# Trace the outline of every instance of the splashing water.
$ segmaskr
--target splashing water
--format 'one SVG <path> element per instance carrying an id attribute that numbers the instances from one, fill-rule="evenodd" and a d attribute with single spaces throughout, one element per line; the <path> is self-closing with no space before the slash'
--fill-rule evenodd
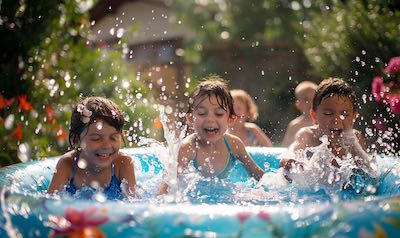
<path id="1" fill-rule="evenodd" d="M 378 181 L 375 174 L 356 164 L 357 157 L 353 157 L 348 153 L 343 159 L 339 159 L 333 154 L 328 146 L 329 142 L 327 136 L 320 137 L 322 143 L 318 146 L 314 147 L 310 147 L 298 152 L 288 152 L 290 157 L 301 163 L 295 165 L 289 172 L 282 168 L 275 174 L 269 173 L 260 180 L 260 184 L 265 188 L 271 189 L 278 189 L 287 187 L 288 183 L 284 177 L 289 177 L 292 181 L 292 185 L 298 189 L 303 190 L 319 191 L 323 190 L 329 196 L 334 197 L 343 190 L 348 189 L 353 189 L 358 194 L 374 194 L 378 185 Z M 336 160 L 339 167 L 333 165 L 331 161 Z M 372 166 L 377 165 L 372 163 Z"/>
<path id="2" fill-rule="evenodd" d="M 164 132 L 164 137 L 167 145 L 165 145 L 153 139 L 149 138 L 141 138 L 139 144 L 140 145 L 147 145 L 155 148 L 156 153 L 161 163 L 165 169 L 165 173 L 163 177 L 164 182 L 168 184 L 169 189 L 169 193 L 174 199 L 174 200 L 178 198 L 178 152 L 183 139 L 186 134 L 186 125 L 180 126 L 176 124 L 172 127 L 176 130 L 170 129 L 168 122 L 169 120 L 165 111 L 165 107 L 161 106 L 159 107 L 160 113 L 160 120 L 162 124 Z M 179 133 L 176 132 L 179 131 Z"/>

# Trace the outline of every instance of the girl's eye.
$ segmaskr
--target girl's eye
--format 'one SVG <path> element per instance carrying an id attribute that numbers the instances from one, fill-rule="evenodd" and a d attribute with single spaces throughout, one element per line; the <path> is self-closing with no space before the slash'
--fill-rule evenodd
<path id="1" fill-rule="evenodd" d="M 330 112 L 324 112 L 323 114 L 327 116 L 329 116 L 333 114 Z"/>
<path id="2" fill-rule="evenodd" d="M 197 111 L 196 109 L 196 114 L 201 116 L 206 115 L 207 111 L 206 113 L 206 110 L 202 109 L 198 109 Z"/>
<path id="3" fill-rule="evenodd" d="M 91 137 L 90 140 L 93 141 L 99 141 L 100 139 L 100 137 Z"/>

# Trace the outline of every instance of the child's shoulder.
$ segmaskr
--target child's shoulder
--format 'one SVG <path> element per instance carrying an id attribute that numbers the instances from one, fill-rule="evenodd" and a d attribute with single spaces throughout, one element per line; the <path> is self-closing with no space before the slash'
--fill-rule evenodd
<path id="1" fill-rule="evenodd" d="M 77 156 L 77 152 L 74 150 L 72 150 L 62 155 L 58 161 L 57 166 L 58 168 L 71 169 L 71 171 L 74 165 L 76 156 Z"/>
<path id="2" fill-rule="evenodd" d="M 311 125 L 313 126 L 308 126 L 300 128 L 296 134 L 295 138 L 314 138 L 318 137 L 319 138 L 317 125 Z"/>
<path id="3" fill-rule="evenodd" d="M 185 137 L 182 141 L 181 146 L 193 146 L 194 142 L 196 138 L 196 134 L 194 133 L 191 134 Z"/>
<path id="4" fill-rule="evenodd" d="M 228 133 L 227 132 L 224 136 L 229 144 L 232 145 L 237 148 L 239 146 L 243 146 L 244 148 L 244 144 L 243 142 L 238 136 Z"/>
<path id="5" fill-rule="evenodd" d="M 246 130 L 250 130 L 252 132 L 258 131 L 262 129 L 255 123 L 250 122 L 246 122 L 245 125 Z"/>
<path id="6" fill-rule="evenodd" d="M 126 162 L 131 162 L 132 160 L 131 156 L 129 154 L 119 151 L 114 161 L 116 161 L 113 163 L 118 164 L 120 164 Z"/>

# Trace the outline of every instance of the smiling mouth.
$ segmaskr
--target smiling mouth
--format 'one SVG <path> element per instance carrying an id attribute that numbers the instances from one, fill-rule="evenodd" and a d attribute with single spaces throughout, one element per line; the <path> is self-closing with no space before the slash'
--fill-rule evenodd
<path id="1" fill-rule="evenodd" d="M 115 152 L 111 153 L 96 153 L 96 156 L 102 159 L 107 159 L 111 157 L 114 153 Z"/>
<path id="2" fill-rule="evenodd" d="M 220 130 L 217 128 L 205 128 L 204 131 L 209 134 L 215 134 Z"/>
<path id="3" fill-rule="evenodd" d="M 342 129 L 338 129 L 334 128 L 335 129 L 330 129 L 331 134 L 340 134 L 344 131 Z"/>

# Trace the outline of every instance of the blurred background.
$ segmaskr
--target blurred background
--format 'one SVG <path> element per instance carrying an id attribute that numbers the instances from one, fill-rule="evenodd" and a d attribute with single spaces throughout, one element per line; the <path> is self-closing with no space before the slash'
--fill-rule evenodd
<path id="1" fill-rule="evenodd" d="M 390 58 L 400 55 L 400 2 L 394 0 L 332 1 L 318 0 L 251 0 L 55 0 L 1 0 L 0 6 L 0 161 L 2 166 L 24 161 L 58 155 L 68 150 L 68 127 L 72 108 L 81 97 L 98 95 L 110 98 L 123 108 L 125 113 L 127 136 L 125 147 L 137 146 L 140 136 L 163 140 L 163 132 L 157 105 L 163 105 L 170 118 L 177 121 L 183 121 L 181 112 L 185 111 L 188 93 L 200 79 L 211 74 L 216 74 L 229 81 L 232 87 L 246 90 L 253 96 L 259 108 L 260 116 L 256 122 L 272 140 L 275 146 L 279 146 L 288 122 L 299 115 L 294 106 L 294 89 L 299 82 L 306 80 L 318 83 L 326 77 L 342 77 L 353 86 L 359 99 L 360 118 L 355 126 L 366 136 L 370 152 L 399 155 L 399 116 L 388 103 L 376 102 L 372 94 L 371 85 L 375 75 L 381 75 Z M 394 93 L 400 93 L 398 88 L 394 87 Z M 398 86 L 399 82 L 396 78 L 393 83 Z"/>

